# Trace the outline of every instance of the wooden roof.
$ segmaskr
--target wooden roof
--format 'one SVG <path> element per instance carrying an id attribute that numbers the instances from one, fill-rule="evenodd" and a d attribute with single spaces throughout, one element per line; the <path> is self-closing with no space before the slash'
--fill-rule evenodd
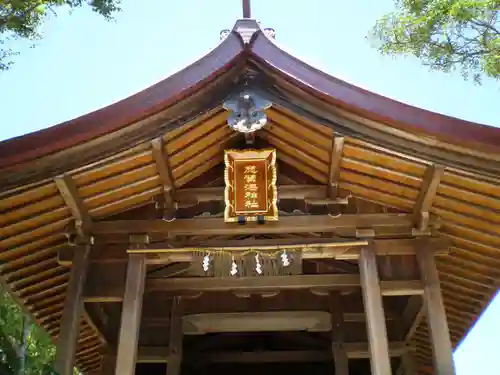
<path id="1" fill-rule="evenodd" d="M 500 276 L 500 237 L 498 229 L 500 222 L 500 129 L 464 121 L 415 108 L 360 89 L 312 68 L 280 49 L 253 20 L 245 19 L 237 22 L 232 32 L 208 55 L 167 79 L 131 97 L 105 108 L 59 125 L 0 143 L 0 274 L 19 301 L 53 337 L 57 337 L 69 270 L 57 263 L 57 251 L 66 245 L 65 228 L 73 217 L 53 178 L 62 174 L 70 175 L 87 211 L 94 221 L 147 205 L 162 192 L 162 184 L 152 151 L 151 140 L 162 137 L 171 166 L 175 187 L 180 188 L 220 184 L 223 150 L 241 142 L 241 136 L 226 125 L 227 115 L 221 105 L 225 98 L 246 83 L 257 89 L 274 103 L 267 112 L 269 123 L 256 134 L 258 141 L 276 147 L 282 184 L 303 183 L 321 185 L 327 184 L 334 135 L 345 136 L 339 178 L 341 193 L 401 212 L 413 212 L 430 166 L 443 165 L 444 169 L 431 210 L 442 222 L 440 233 L 452 241 L 450 256 L 437 259 L 452 339 L 455 344 L 464 336 L 498 288 Z M 83 318 L 77 358 L 82 371 L 98 368 L 101 338 L 90 319 Z M 426 324 L 422 319 L 412 336 L 421 365 L 429 364 L 431 357 Z"/>

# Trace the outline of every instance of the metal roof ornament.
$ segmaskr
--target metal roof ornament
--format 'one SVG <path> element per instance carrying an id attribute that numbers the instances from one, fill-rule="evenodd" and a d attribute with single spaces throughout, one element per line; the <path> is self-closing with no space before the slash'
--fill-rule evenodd
<path id="1" fill-rule="evenodd" d="M 268 27 L 263 29 L 264 32 L 269 38 L 274 39 L 275 39 L 276 35 L 276 32 L 274 28 L 272 28 Z"/>
<path id="2" fill-rule="evenodd" d="M 228 37 L 231 32 L 231 30 L 229 29 L 223 29 L 220 33 L 220 40 L 223 40 Z"/>
<path id="3" fill-rule="evenodd" d="M 256 94 L 256 93 L 250 90 L 245 90 L 223 102 L 223 108 L 229 112 L 227 122 L 232 129 L 242 133 L 252 133 L 264 127 L 267 122 L 267 117 L 264 111 L 271 107 L 272 103 Z"/>

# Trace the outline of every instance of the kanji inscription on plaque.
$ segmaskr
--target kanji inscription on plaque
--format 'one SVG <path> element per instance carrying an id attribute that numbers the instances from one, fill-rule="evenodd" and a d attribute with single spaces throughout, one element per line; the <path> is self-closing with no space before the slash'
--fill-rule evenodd
<path id="1" fill-rule="evenodd" d="M 238 221 L 240 217 L 245 217 L 245 220 L 257 220 L 258 216 L 265 220 L 277 220 L 277 208 L 276 204 L 277 200 L 276 177 L 276 151 L 273 149 L 265 149 L 261 150 L 225 150 L 225 180 L 226 184 L 225 193 L 226 208 L 225 209 L 225 221 L 231 222 Z"/>

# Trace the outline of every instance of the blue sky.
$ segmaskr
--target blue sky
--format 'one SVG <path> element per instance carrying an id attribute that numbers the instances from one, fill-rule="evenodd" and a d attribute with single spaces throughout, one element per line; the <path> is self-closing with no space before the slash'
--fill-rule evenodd
<path id="1" fill-rule="evenodd" d="M 241 0 L 190 0 L 176 1 L 154 0 L 125 0 L 115 22 L 107 22 L 87 9 L 76 10 L 70 15 L 63 10 L 57 17 L 51 16 L 43 27 L 44 37 L 33 50 L 22 43 L 13 46 L 22 52 L 11 71 L 0 73 L 0 140 L 17 136 L 73 118 L 112 103 L 137 92 L 171 74 L 199 58 L 218 43 L 220 30 L 230 28 L 241 14 Z M 348 1 L 328 0 L 291 1 L 281 0 L 252 0 L 252 15 L 262 22 L 263 26 L 275 28 L 277 42 L 298 57 L 335 76 L 367 89 L 409 104 L 472 121 L 499 126 L 500 84 L 486 79 L 481 87 L 464 81 L 460 75 L 430 72 L 415 59 L 382 57 L 365 38 L 369 29 L 382 14 L 392 9 L 392 0 L 352 0 Z M 455 357 L 459 375 L 475 375 L 479 373 L 490 373 L 496 362 L 500 332 L 500 298 L 497 298 L 476 327 L 457 351 Z M 483 371 L 477 366 L 485 366 Z"/>

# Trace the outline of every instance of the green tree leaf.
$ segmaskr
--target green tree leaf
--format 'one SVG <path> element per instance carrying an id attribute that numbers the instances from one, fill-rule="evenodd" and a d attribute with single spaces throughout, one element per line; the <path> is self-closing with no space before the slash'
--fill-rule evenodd
<path id="1" fill-rule="evenodd" d="M 4 290 L 0 290 L 0 374 L 13 375 L 18 375 L 22 361 L 20 357 L 22 353 L 21 347 L 24 334 L 25 315 L 8 293 Z M 26 346 L 23 375 L 47 375 L 51 369 L 54 361 L 55 353 L 55 347 L 46 332 L 35 324 L 29 321 L 28 334 L 26 337 Z"/>
<path id="2" fill-rule="evenodd" d="M 371 30 L 370 37 L 376 44 L 380 51 L 384 54 L 412 55 L 420 59 L 426 65 L 435 70 L 447 72 L 458 69 L 466 80 L 471 77 L 479 84 L 482 76 L 500 79 L 500 0 L 395 0 L 396 10 L 382 17 Z"/>
<path id="3" fill-rule="evenodd" d="M 57 11 L 63 7 L 71 9 L 79 8 L 83 6 L 89 6 L 94 11 L 107 19 L 112 19 L 113 14 L 120 10 L 121 0 L 0 0 L 0 72 L 9 69 L 13 63 L 12 58 L 19 53 L 6 46 L 14 41 L 23 39 L 33 41 L 37 40 L 41 38 L 40 28 L 48 14 L 57 14 Z"/>

